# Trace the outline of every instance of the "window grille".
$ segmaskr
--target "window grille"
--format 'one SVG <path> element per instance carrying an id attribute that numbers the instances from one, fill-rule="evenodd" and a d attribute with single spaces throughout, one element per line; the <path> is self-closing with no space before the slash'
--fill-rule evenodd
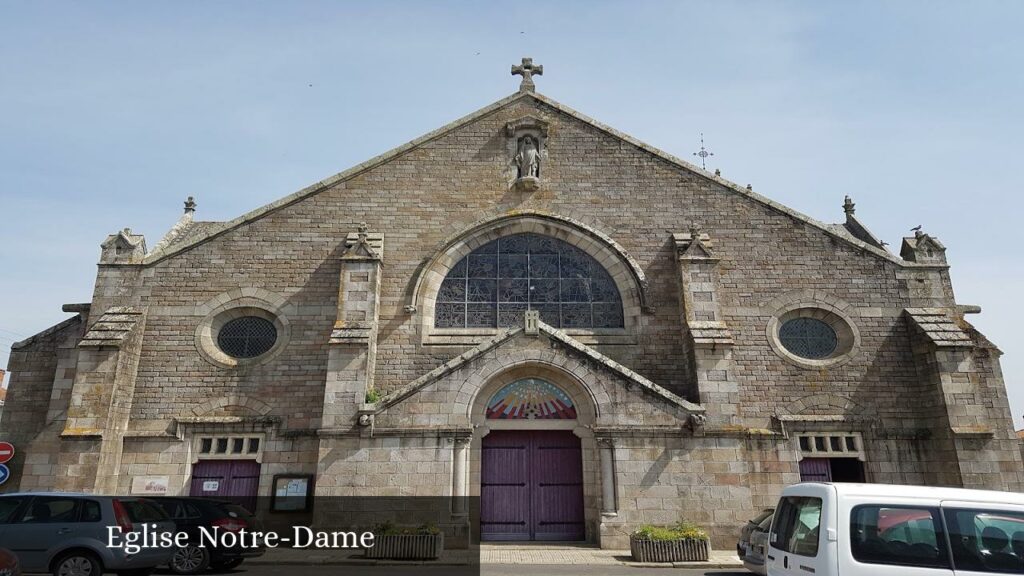
<path id="1" fill-rule="evenodd" d="M 440 287 L 436 300 L 435 328 L 477 328 L 510 327 L 523 325 L 526 310 L 539 310 L 541 321 L 559 328 L 622 328 L 624 324 L 621 296 L 611 275 L 590 255 L 564 241 L 537 234 L 515 234 L 498 239 L 478 248 L 458 262 L 449 272 Z"/>

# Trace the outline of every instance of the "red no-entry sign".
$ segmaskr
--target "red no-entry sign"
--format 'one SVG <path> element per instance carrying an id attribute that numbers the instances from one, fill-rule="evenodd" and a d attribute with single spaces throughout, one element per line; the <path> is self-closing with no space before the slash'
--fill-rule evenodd
<path id="1" fill-rule="evenodd" d="M 13 458 L 15 451 L 14 447 L 11 443 L 7 442 L 0 442 L 0 464 L 3 464 L 9 461 Z"/>

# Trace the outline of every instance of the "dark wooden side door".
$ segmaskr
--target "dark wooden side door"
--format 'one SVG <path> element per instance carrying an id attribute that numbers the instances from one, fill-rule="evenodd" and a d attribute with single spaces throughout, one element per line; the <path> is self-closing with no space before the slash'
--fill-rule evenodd
<path id="1" fill-rule="evenodd" d="M 216 497 L 231 500 L 241 505 L 251 512 L 255 512 L 259 487 L 260 464 L 254 460 L 201 460 L 193 466 L 190 496 Z"/>
<path id="2" fill-rule="evenodd" d="M 805 458 L 799 462 L 800 478 L 802 482 L 831 482 L 832 478 L 829 459 L 825 458 Z"/>
<path id="3" fill-rule="evenodd" d="M 481 479 L 481 539 L 486 540 L 553 540 L 570 541 L 581 540 L 585 537 L 584 526 L 582 460 L 580 439 L 568 431 L 494 431 L 484 437 L 482 446 Z"/>

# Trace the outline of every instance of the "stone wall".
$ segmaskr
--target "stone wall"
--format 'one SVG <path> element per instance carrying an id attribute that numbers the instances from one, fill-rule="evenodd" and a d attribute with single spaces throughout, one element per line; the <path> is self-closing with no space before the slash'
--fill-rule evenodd
<path id="1" fill-rule="evenodd" d="M 13 346 L 8 365 L 11 376 L 5 408 L 0 417 L 0 437 L 14 444 L 16 449 L 15 457 L 8 465 L 12 472 L 12 478 L 0 488 L 0 492 L 23 490 L 46 490 L 55 488 L 60 441 L 58 436 L 63 430 L 77 365 L 77 344 L 84 331 L 84 322 L 80 316 L 76 316 Z"/>

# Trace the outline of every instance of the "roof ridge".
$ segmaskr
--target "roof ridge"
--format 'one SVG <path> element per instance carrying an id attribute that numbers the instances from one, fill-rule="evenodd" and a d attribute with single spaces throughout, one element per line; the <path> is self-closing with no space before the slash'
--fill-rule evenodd
<path id="1" fill-rule="evenodd" d="M 412 140 L 270 203 L 257 208 L 231 220 L 218 222 L 207 231 L 178 245 L 164 246 L 165 252 L 153 251 L 143 259 L 142 265 L 152 265 L 237 227 L 325 190 L 331 186 L 388 161 L 471 122 L 488 115 L 520 99 L 531 98 L 589 125 L 669 163 L 712 181 L 742 196 L 799 221 L 816 228 L 830 236 L 892 263 L 907 266 L 905 261 L 885 250 L 834 229 L 829 225 L 708 171 L 598 121 L 538 92 L 530 91 L 520 91 L 507 96 Z"/>
<path id="2" fill-rule="evenodd" d="M 462 126 L 487 115 L 517 100 L 536 95 L 529 92 L 516 92 L 414 139 L 358 164 L 272 202 L 257 208 L 231 220 L 218 222 L 221 226 L 164 253 L 158 254 L 154 252 L 146 256 L 142 265 L 153 264 L 176 254 L 248 222 L 325 190 L 333 185 L 386 162 Z"/>

